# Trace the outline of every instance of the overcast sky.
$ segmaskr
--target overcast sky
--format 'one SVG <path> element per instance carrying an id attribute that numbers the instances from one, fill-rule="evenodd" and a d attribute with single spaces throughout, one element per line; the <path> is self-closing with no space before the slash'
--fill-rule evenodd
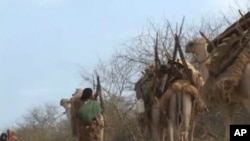
<path id="1" fill-rule="evenodd" d="M 222 11 L 228 11 L 229 6 L 237 7 L 233 0 L 132 0 L 31 0 L 0 0 L 1 19 L 0 24 L 1 27 L 0 50 L 0 129 L 10 127 L 24 115 L 30 107 L 40 105 L 46 102 L 59 104 L 60 99 L 70 97 L 77 87 L 86 87 L 81 79 L 79 74 L 80 66 L 90 69 L 97 63 L 98 59 L 106 60 L 113 54 L 115 49 L 120 48 L 120 44 L 125 40 L 138 35 L 147 24 L 149 20 L 156 23 L 160 23 L 165 19 L 175 22 L 180 22 L 184 15 L 189 22 L 196 21 L 207 15 L 218 14 Z M 241 3 L 247 0 L 237 0 Z"/>

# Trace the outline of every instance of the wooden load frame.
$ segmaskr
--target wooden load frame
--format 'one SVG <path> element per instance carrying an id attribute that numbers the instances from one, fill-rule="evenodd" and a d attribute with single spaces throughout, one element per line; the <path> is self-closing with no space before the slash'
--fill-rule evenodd
<path id="1" fill-rule="evenodd" d="M 172 29 L 170 25 L 170 29 L 174 38 L 175 42 L 174 51 L 172 57 L 167 59 L 169 60 L 167 65 L 165 64 L 161 64 L 158 54 L 158 33 L 156 36 L 154 51 L 155 53 L 155 65 L 153 79 L 153 84 L 155 84 L 152 89 L 153 89 L 155 96 L 157 96 L 159 98 L 169 87 L 175 80 L 181 79 L 189 81 L 190 83 L 196 87 L 197 87 L 194 82 L 192 78 L 192 73 L 189 69 L 184 56 L 183 52 L 181 48 L 180 41 L 179 39 L 182 32 L 182 30 L 184 22 L 184 18 L 183 18 L 181 26 L 179 30 L 179 33 L 176 33 L 174 34 Z M 168 76 L 166 82 L 164 86 L 163 91 L 157 91 L 157 85 L 156 87 L 158 81 L 157 80 L 161 77 L 162 73 L 166 73 L 169 75 Z M 177 53 L 179 53 L 180 59 L 182 63 L 178 62 L 177 59 Z M 167 72 L 166 71 L 167 68 Z"/>
<path id="2" fill-rule="evenodd" d="M 241 18 L 230 26 L 223 32 L 216 37 L 211 41 L 203 34 L 205 33 L 200 32 L 201 36 L 203 36 L 206 40 L 208 44 L 207 51 L 212 54 L 215 53 L 216 48 L 221 47 L 225 48 L 224 47 L 228 48 L 224 56 L 224 59 L 220 60 L 222 61 L 220 65 L 219 66 L 215 68 L 211 68 L 209 71 L 210 75 L 216 78 L 217 77 L 222 73 L 232 64 L 233 64 L 237 57 L 248 44 L 250 40 L 250 11 L 244 15 L 241 14 Z M 228 60 L 228 56 L 230 56 L 229 58 Z"/>

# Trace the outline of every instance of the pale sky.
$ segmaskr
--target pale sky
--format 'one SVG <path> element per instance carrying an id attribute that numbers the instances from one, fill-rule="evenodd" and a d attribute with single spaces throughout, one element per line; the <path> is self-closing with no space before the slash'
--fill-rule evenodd
<path id="1" fill-rule="evenodd" d="M 10 127 L 24 115 L 30 107 L 44 104 L 46 102 L 59 104 L 60 99 L 70 97 L 77 87 L 86 87 L 79 75 L 80 66 L 90 69 L 97 63 L 99 59 L 106 60 L 113 54 L 115 49 L 120 49 L 123 41 L 139 34 L 148 23 L 149 20 L 156 23 L 160 23 L 165 19 L 175 22 L 180 22 L 183 16 L 190 22 L 198 20 L 207 15 L 216 14 L 222 11 L 228 11 L 229 6 L 235 7 L 234 0 L 88 0 L 90 1 L 82 0 L 0 0 L 1 19 L 0 24 L 1 29 L 0 48 L 0 130 L 7 127 Z M 239 4 L 247 0 L 238 0 Z"/>

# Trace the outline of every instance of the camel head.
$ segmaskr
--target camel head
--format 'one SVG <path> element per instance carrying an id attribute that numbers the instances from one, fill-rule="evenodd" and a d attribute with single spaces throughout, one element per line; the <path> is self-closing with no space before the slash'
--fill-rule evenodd
<path id="1" fill-rule="evenodd" d="M 80 97 L 83 91 L 83 89 L 81 88 L 76 88 L 75 92 L 72 94 L 72 97 Z"/>
<path id="2" fill-rule="evenodd" d="M 63 108 L 67 111 L 71 109 L 71 104 L 72 100 L 71 102 L 72 98 L 79 98 L 81 96 L 82 90 L 81 88 L 77 88 L 75 92 L 73 93 L 71 98 L 67 99 L 66 98 L 62 98 L 60 101 L 60 106 L 65 107 Z"/>
<path id="3" fill-rule="evenodd" d="M 66 109 L 70 109 L 71 106 L 70 101 L 69 99 L 62 98 L 60 102 L 60 105 Z"/>
<path id="4" fill-rule="evenodd" d="M 206 52 L 207 44 L 207 43 L 205 39 L 203 38 L 195 38 L 195 39 L 190 41 L 187 43 L 185 52 L 188 53 L 192 53 L 197 55 L 201 54 L 205 49 Z"/>

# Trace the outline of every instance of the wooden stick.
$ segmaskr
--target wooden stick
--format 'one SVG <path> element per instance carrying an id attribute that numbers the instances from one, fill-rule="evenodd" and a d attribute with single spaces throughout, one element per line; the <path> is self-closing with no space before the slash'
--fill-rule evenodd
<path id="1" fill-rule="evenodd" d="M 244 18 L 244 16 L 240 10 L 238 10 L 238 11 L 242 18 Z"/>
<path id="2" fill-rule="evenodd" d="M 239 26 L 241 29 L 242 30 L 244 31 L 249 29 L 250 27 L 250 12 L 247 13 L 240 18 L 240 19 L 235 22 L 230 26 L 226 29 L 219 35 L 215 38 L 214 38 L 212 42 L 216 43 L 221 42 L 222 39 L 226 37 L 230 36 L 236 32 L 237 32 L 236 26 Z M 240 11 L 239 12 L 242 14 Z"/>
<path id="3" fill-rule="evenodd" d="M 105 111 L 104 103 L 102 95 L 102 89 L 101 91 L 102 88 L 101 87 L 100 78 L 98 74 L 97 73 L 96 71 L 97 79 L 97 88 L 96 86 L 98 96 L 100 97 L 100 102 L 102 110 L 102 113 L 106 112 Z"/>
<path id="4" fill-rule="evenodd" d="M 215 47 L 214 43 L 209 40 L 205 35 L 203 32 L 199 31 L 200 35 L 205 39 L 208 44 L 208 49 L 207 49 L 210 53 Z M 210 49 L 209 47 L 210 45 Z M 211 49 L 211 47 L 212 47 L 212 48 Z"/>
<path id="5" fill-rule="evenodd" d="M 156 35 L 155 48 L 154 46 L 155 56 L 155 64 L 156 70 L 158 70 L 161 64 L 158 54 L 158 41 L 159 35 L 157 31 Z"/>
<path id="6" fill-rule="evenodd" d="M 200 35 L 205 39 L 208 44 L 210 43 L 210 40 L 207 38 L 203 32 L 199 31 Z"/>

